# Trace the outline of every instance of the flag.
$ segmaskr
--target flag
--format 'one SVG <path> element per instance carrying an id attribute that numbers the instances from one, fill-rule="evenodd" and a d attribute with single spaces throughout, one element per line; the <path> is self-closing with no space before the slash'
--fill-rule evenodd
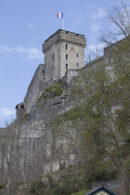
<path id="1" fill-rule="evenodd" d="M 64 15 L 62 11 L 62 13 L 60 12 L 58 13 L 57 14 L 57 18 L 63 18 Z"/>

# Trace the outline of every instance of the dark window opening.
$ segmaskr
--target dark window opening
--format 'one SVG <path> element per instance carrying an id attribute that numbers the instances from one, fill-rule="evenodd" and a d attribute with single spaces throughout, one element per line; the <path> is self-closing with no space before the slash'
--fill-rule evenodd
<path id="1" fill-rule="evenodd" d="M 52 56 L 52 62 L 54 59 L 54 53 Z"/>
<path id="2" fill-rule="evenodd" d="M 66 51 L 68 49 L 68 45 L 66 43 Z"/>
<path id="3" fill-rule="evenodd" d="M 68 69 L 68 64 L 66 64 L 66 69 Z"/>
<path id="4" fill-rule="evenodd" d="M 77 58 L 79 56 L 78 52 L 77 54 Z"/>
<path id="5" fill-rule="evenodd" d="M 77 68 L 79 66 L 78 62 L 77 64 Z"/>
<path id="6" fill-rule="evenodd" d="M 45 72 L 45 71 L 46 70 L 41 71 L 43 72 L 43 76 Z"/>
<path id="7" fill-rule="evenodd" d="M 66 61 L 68 58 L 68 54 L 66 54 Z"/>
<path id="8" fill-rule="evenodd" d="M 24 105 L 19 106 L 22 108 L 24 108 Z"/>

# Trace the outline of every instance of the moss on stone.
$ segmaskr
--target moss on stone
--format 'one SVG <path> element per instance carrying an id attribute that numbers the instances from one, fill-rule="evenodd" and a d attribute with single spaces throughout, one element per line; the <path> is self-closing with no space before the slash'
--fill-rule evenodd
<path id="1" fill-rule="evenodd" d="M 28 120 L 29 116 L 29 113 L 27 113 L 24 115 L 24 119 L 27 120 Z"/>

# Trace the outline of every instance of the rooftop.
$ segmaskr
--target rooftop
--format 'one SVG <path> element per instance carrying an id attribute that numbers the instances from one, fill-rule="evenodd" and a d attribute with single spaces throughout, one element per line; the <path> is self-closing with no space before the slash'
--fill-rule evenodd
<path id="1" fill-rule="evenodd" d="M 72 35 L 78 36 L 82 37 L 80 36 L 85 37 L 85 35 L 80 34 L 69 31 L 63 30 L 64 29 L 60 29 L 58 30 L 48 38 L 43 42 L 46 42 L 60 32 L 62 32 L 66 34 L 71 34 Z"/>

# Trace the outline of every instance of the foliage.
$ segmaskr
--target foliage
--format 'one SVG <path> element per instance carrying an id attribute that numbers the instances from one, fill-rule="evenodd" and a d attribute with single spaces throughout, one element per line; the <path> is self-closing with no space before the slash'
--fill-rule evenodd
<path id="1" fill-rule="evenodd" d="M 127 178 L 129 172 L 128 163 L 130 156 L 130 138 L 129 126 L 130 122 L 130 103 L 129 99 L 130 85 L 129 79 L 130 61 L 128 54 L 129 54 L 130 44 L 129 40 L 126 39 L 119 43 L 115 48 L 111 48 L 112 51 L 111 56 L 113 64 L 107 64 L 101 63 L 94 69 L 89 69 L 87 75 L 82 74 L 83 84 L 79 83 L 79 87 L 84 85 L 83 91 L 80 90 L 80 95 L 73 87 L 72 93 L 77 97 L 82 95 L 82 100 L 74 103 L 82 108 L 86 109 L 84 120 L 80 118 L 83 122 L 81 126 L 82 132 L 80 138 L 80 153 L 82 161 L 82 168 L 84 171 L 84 176 L 89 184 L 90 183 L 96 180 L 100 180 L 111 179 L 122 175 L 122 169 L 127 174 Z M 111 72 L 107 71 L 111 66 Z M 76 125 L 74 129 L 77 129 Z"/>
<path id="2" fill-rule="evenodd" d="M 44 187 L 45 189 L 45 185 L 40 181 L 36 182 L 35 182 L 31 184 L 30 191 L 31 194 L 41 195 L 43 192 Z"/>
<path id="3" fill-rule="evenodd" d="M 0 190 L 6 187 L 6 184 L 0 184 Z"/>
<path id="4" fill-rule="evenodd" d="M 85 191 L 87 190 L 82 190 L 82 191 L 72 193 L 71 195 L 83 195 L 88 192 Z"/>
<path id="5" fill-rule="evenodd" d="M 51 182 L 50 181 L 50 186 L 48 195 L 69 195 L 80 190 L 85 187 L 86 188 L 87 188 L 86 184 L 84 187 L 83 177 L 82 179 L 80 172 L 77 170 L 77 167 L 73 167 L 66 169 L 66 170 L 63 175 L 63 172 L 62 175 L 58 181 L 55 181 L 55 180 L 51 178 L 51 180 L 49 179 Z M 78 171 L 76 172 L 75 172 L 76 170 Z"/>

